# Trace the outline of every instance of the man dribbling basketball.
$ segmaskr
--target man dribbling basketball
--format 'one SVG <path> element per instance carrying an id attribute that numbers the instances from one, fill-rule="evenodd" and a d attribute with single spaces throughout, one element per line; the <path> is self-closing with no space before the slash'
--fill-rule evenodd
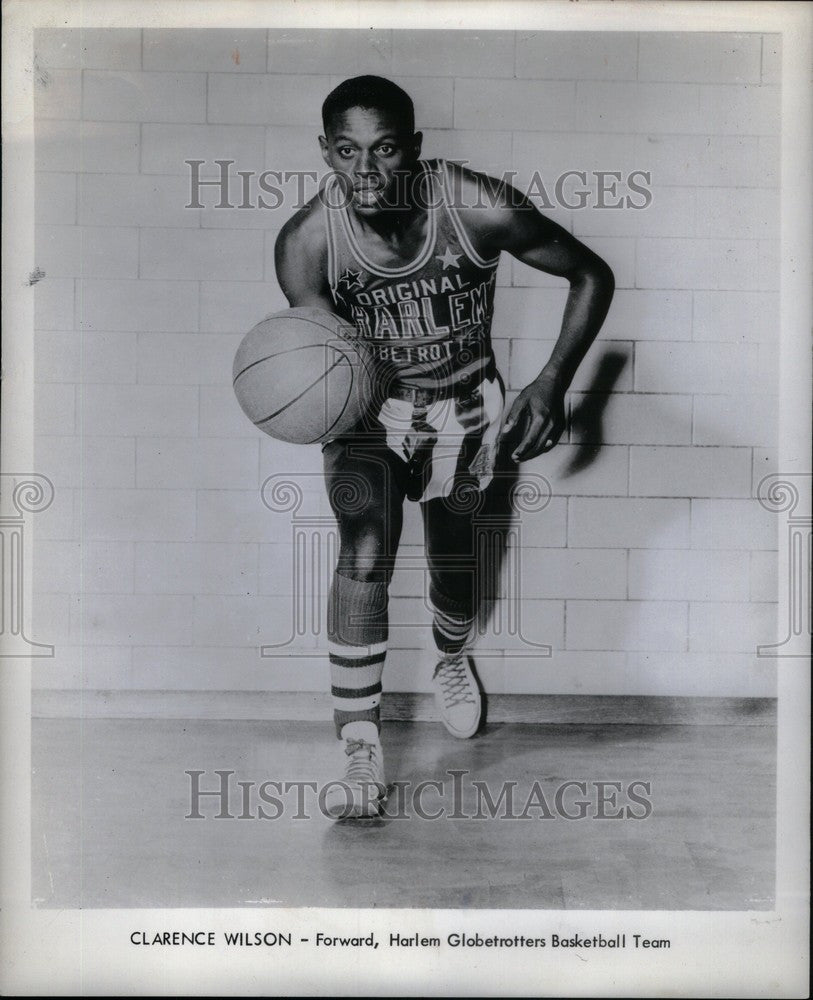
<path id="1" fill-rule="evenodd" d="M 318 138 L 324 159 L 333 172 L 322 192 L 285 224 L 276 244 L 277 278 L 291 306 L 318 306 L 350 320 L 373 359 L 379 386 L 371 414 L 356 431 L 327 441 L 323 446 L 326 483 L 340 533 L 340 551 L 328 602 L 328 637 L 335 724 L 346 754 L 344 785 L 325 801 L 333 816 L 374 815 L 386 792 L 380 733 L 379 705 L 388 631 L 388 590 L 400 537 L 404 499 L 421 502 L 436 652 L 432 677 L 441 718 L 452 736 L 469 738 L 481 722 L 481 698 L 470 650 L 477 608 L 477 561 L 473 537 L 471 505 L 462 500 L 467 490 L 483 491 L 492 480 L 500 442 L 510 443 L 513 462 L 528 460 L 554 447 L 565 428 L 564 397 L 575 372 L 604 320 L 614 289 L 613 275 L 608 265 L 559 226 L 544 217 L 516 189 L 444 160 L 420 161 L 422 134 L 415 131 L 412 100 L 401 88 L 384 78 L 365 76 L 345 81 L 327 96 L 322 111 L 325 136 Z M 571 284 L 559 337 L 541 373 L 522 390 L 503 424 L 504 390 L 491 348 L 490 333 L 498 260 L 503 250 L 532 267 L 567 279 Z"/>

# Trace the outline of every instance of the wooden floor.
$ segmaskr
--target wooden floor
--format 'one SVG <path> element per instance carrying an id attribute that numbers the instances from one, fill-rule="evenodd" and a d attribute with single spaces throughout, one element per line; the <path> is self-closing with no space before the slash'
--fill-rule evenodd
<path id="1" fill-rule="evenodd" d="M 567 909 L 769 909 L 774 894 L 775 730 L 772 725 L 491 725 L 473 741 L 454 741 L 438 724 L 391 722 L 384 728 L 388 781 L 412 782 L 406 798 L 410 818 L 331 823 L 306 799 L 314 818 L 294 820 L 296 792 L 280 796 L 287 811 L 280 819 L 213 819 L 219 803 L 202 799 L 203 820 L 189 820 L 189 770 L 204 771 L 205 788 L 218 787 L 214 770 L 233 770 L 230 813 L 242 811 L 237 781 L 256 782 L 248 810 L 256 815 L 257 787 L 264 781 L 323 781 L 335 776 L 331 727 L 322 723 L 36 719 L 33 724 L 33 897 L 38 906 L 59 908 L 242 906 L 466 907 Z M 502 781 L 516 781 L 514 812 L 521 812 L 534 781 L 539 782 L 554 819 L 419 819 L 408 804 L 415 783 L 425 779 L 446 781 L 446 813 L 453 811 L 450 770 L 464 769 L 462 813 L 475 813 L 473 780 L 485 781 L 495 796 Z M 652 815 L 646 820 L 566 819 L 554 814 L 554 789 L 564 781 L 651 781 Z M 440 799 L 432 789 L 422 799 L 428 809 L 437 809 Z M 392 798 L 387 811 L 397 816 L 398 803 Z"/>

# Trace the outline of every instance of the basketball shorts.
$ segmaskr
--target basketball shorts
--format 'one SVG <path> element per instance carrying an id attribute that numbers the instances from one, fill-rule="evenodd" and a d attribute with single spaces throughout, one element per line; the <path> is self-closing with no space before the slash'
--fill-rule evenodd
<path id="1" fill-rule="evenodd" d="M 462 394 L 433 400 L 430 393 L 420 390 L 404 390 L 402 394 L 395 390 L 357 433 L 347 434 L 322 444 L 327 462 L 337 468 L 344 464 L 343 457 L 366 452 L 384 454 L 393 473 L 395 482 L 408 499 L 423 502 L 471 488 L 483 491 L 493 478 L 505 401 L 504 385 L 497 371 L 472 389 L 466 387 Z"/>

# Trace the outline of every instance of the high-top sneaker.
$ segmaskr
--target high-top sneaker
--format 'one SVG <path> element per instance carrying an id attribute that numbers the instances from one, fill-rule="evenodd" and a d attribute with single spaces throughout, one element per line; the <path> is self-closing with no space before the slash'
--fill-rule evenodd
<path id="1" fill-rule="evenodd" d="M 455 655 L 441 658 L 434 670 L 433 683 L 435 691 L 435 699 L 444 725 L 453 736 L 463 739 L 469 738 L 475 734 L 480 725 L 482 714 L 482 699 L 474 668 L 474 662 L 468 654 L 460 653 Z"/>
<path id="2" fill-rule="evenodd" d="M 325 796 L 324 807 L 326 813 L 334 819 L 378 816 L 386 794 L 383 754 L 377 727 L 373 722 L 355 721 L 342 726 L 341 740 L 344 757 L 344 777 L 331 784 Z"/>

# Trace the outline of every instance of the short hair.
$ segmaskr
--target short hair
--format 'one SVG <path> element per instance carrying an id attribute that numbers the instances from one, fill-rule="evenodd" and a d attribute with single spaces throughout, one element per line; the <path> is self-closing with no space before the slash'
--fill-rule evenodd
<path id="1" fill-rule="evenodd" d="M 412 100 L 404 90 L 393 82 L 385 78 L 372 75 L 365 75 L 346 80 L 337 86 L 324 100 L 322 108 L 323 127 L 327 133 L 337 117 L 352 108 L 374 109 L 385 112 L 393 117 L 400 128 L 411 135 L 415 128 L 414 106 Z"/>

